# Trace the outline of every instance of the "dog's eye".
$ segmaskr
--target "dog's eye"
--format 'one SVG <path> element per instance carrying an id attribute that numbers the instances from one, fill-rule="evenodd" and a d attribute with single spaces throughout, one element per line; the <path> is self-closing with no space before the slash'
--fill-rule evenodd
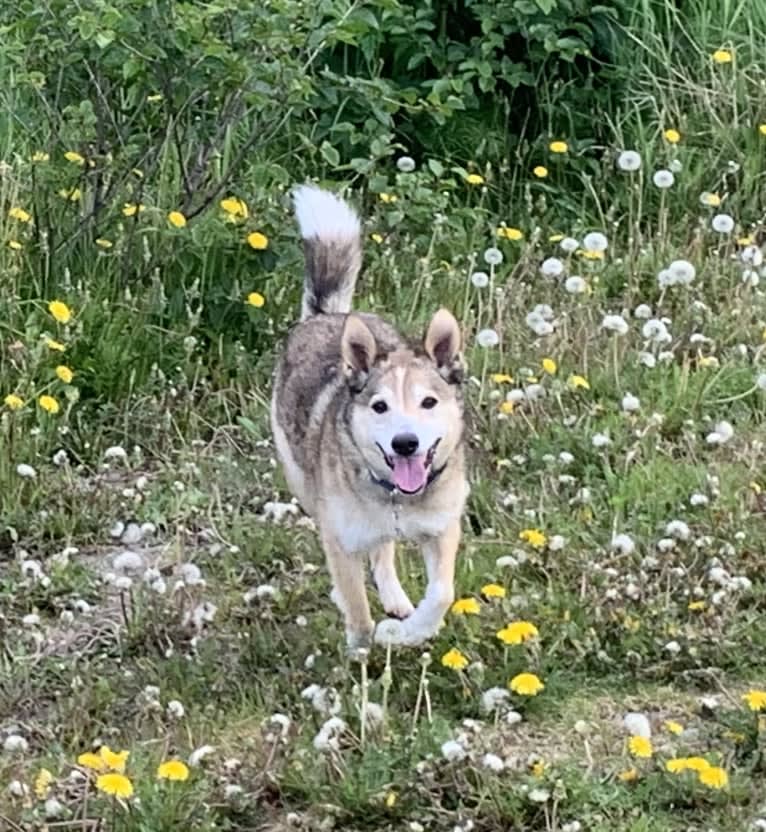
<path id="1" fill-rule="evenodd" d="M 436 398 L 429 396 L 421 401 L 421 406 L 425 409 L 431 409 L 435 407 L 438 403 Z"/>
<path id="2" fill-rule="evenodd" d="M 372 409 L 378 414 L 383 414 L 388 410 L 388 406 L 385 401 L 379 400 L 372 404 Z"/>

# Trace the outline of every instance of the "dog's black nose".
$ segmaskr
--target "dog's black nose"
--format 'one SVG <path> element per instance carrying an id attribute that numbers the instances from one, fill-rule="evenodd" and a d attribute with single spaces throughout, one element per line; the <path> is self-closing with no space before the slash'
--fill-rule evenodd
<path id="1" fill-rule="evenodd" d="M 419 444 L 418 438 L 413 433 L 403 433 L 395 436 L 392 440 L 391 445 L 395 453 L 401 456 L 411 456 L 417 451 Z"/>

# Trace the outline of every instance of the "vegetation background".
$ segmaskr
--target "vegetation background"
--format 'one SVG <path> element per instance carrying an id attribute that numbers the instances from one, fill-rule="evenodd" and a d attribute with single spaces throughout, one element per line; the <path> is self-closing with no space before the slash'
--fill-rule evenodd
<path id="1" fill-rule="evenodd" d="M 763 721 L 766 651 L 763 522 L 764 302 L 760 284 L 766 118 L 766 5 L 739 0 L 651 0 L 597 4 L 575 0 L 357 0 L 178 3 L 166 0 L 21 0 L 0 10 L 0 461 L 0 829 L 247 830 L 302 828 L 441 830 L 737 830 L 766 828 Z M 473 423 L 473 488 L 455 610 L 429 652 L 375 650 L 363 665 L 348 661 L 315 534 L 290 503 L 275 465 L 268 429 L 269 376 L 278 344 L 298 311 L 302 257 L 288 195 L 306 180 L 345 192 L 366 219 L 365 269 L 356 300 L 417 333 L 438 305 L 448 305 L 464 324 L 471 375 L 465 387 Z M 417 560 L 404 551 L 401 569 L 413 596 L 423 584 Z M 535 696 L 507 683 L 528 671 L 545 683 Z"/>

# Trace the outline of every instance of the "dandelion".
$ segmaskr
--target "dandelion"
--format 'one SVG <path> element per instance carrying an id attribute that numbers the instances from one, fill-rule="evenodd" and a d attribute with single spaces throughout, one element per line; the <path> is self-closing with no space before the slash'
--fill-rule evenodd
<path id="1" fill-rule="evenodd" d="M 663 134 L 666 141 L 672 144 L 677 144 L 681 139 L 681 134 L 675 129 L 671 128 L 665 130 Z"/>
<path id="2" fill-rule="evenodd" d="M 443 666 L 453 670 L 460 671 L 467 667 L 468 663 L 467 657 L 456 648 L 452 648 L 442 656 L 441 662 Z"/>
<path id="3" fill-rule="evenodd" d="M 49 338 L 45 340 L 45 344 L 49 349 L 53 351 L 64 352 L 66 348 L 65 345 L 53 339 Z"/>
<path id="4" fill-rule="evenodd" d="M 73 379 L 74 375 L 73 371 L 68 367 L 64 365 L 60 365 L 56 367 L 55 372 L 57 376 L 63 383 L 67 384 L 71 384 Z"/>
<path id="5" fill-rule="evenodd" d="M 558 154 L 562 154 L 567 153 L 569 148 L 567 143 L 561 140 L 552 141 L 549 145 L 549 149 L 551 153 Z"/>
<path id="6" fill-rule="evenodd" d="M 547 357 L 542 360 L 542 368 L 545 373 L 549 375 L 555 375 L 557 371 L 558 367 L 556 361 L 551 358 Z"/>
<path id="7" fill-rule="evenodd" d="M 146 101 L 149 103 L 158 103 L 164 99 L 164 95 L 161 93 L 153 93 L 155 94 L 150 94 L 146 96 Z"/>
<path id="8" fill-rule="evenodd" d="M 509 383 L 513 383 L 513 379 L 510 375 L 503 373 L 495 373 L 490 376 L 492 382 L 496 384 Z"/>
<path id="9" fill-rule="evenodd" d="M 586 251 L 598 252 L 602 252 L 606 250 L 608 246 L 608 239 L 602 232 L 592 232 L 583 237 L 583 246 Z"/>
<path id="10" fill-rule="evenodd" d="M 373 241 L 374 242 L 379 245 L 383 243 L 384 242 L 384 238 L 381 234 L 377 233 L 372 233 L 370 236 Z"/>
<path id="11" fill-rule="evenodd" d="M 77 763 L 83 767 L 98 772 L 103 772 L 107 770 L 107 765 L 103 758 L 98 754 L 90 752 L 86 752 L 77 756 Z"/>
<path id="12" fill-rule="evenodd" d="M 48 413 L 54 415 L 60 411 L 60 406 L 58 402 L 54 397 L 47 395 L 41 395 L 38 400 L 39 406 Z"/>
<path id="13" fill-rule="evenodd" d="M 580 375 L 573 374 L 568 378 L 567 382 L 568 386 L 574 389 L 581 389 L 588 390 L 590 389 L 590 385 L 586 378 Z"/>
<path id="14" fill-rule="evenodd" d="M 543 532 L 537 529 L 530 528 L 522 530 L 519 534 L 519 539 L 536 549 L 541 549 L 547 544 L 547 537 Z"/>
<path id="15" fill-rule="evenodd" d="M 653 753 L 652 741 L 646 737 L 638 735 L 634 735 L 629 738 L 628 743 L 628 749 L 633 756 L 641 758 L 650 758 Z"/>
<path id="16" fill-rule="evenodd" d="M 226 215 L 229 221 L 236 221 L 240 219 L 246 219 L 249 215 L 248 206 L 244 201 L 232 196 L 230 196 L 220 201 L 219 205 Z"/>
<path id="17" fill-rule="evenodd" d="M 380 201 L 386 204 L 394 203 L 399 200 L 397 195 L 383 192 L 378 195 L 380 200 Z"/>
<path id="18" fill-rule="evenodd" d="M 112 770 L 123 774 L 130 752 L 126 750 L 118 752 L 114 752 L 107 746 L 102 746 L 99 750 L 99 754 L 107 767 Z"/>
<path id="19" fill-rule="evenodd" d="M 71 320 L 72 314 L 71 310 L 64 302 L 57 300 L 53 300 L 48 305 L 48 309 L 50 313 L 58 323 L 67 324 Z"/>
<path id="20" fill-rule="evenodd" d="M 548 170 L 545 166 L 539 165 L 533 168 L 533 175 L 538 178 L 542 179 L 548 177 Z"/>
<path id="21" fill-rule="evenodd" d="M 761 123 L 763 124 L 760 124 L 758 129 L 759 129 L 760 134 L 766 136 L 766 123 Z"/>
<path id="22" fill-rule="evenodd" d="M 630 536 L 624 533 L 620 533 L 613 536 L 611 543 L 611 548 L 623 555 L 631 555 L 635 550 L 635 542 Z"/>
<path id="23" fill-rule="evenodd" d="M 23 244 L 17 240 L 13 239 L 8 242 L 8 247 L 12 250 L 19 251 L 23 248 Z"/>
<path id="24" fill-rule="evenodd" d="M 442 755 L 449 761 L 458 761 L 464 759 L 466 755 L 466 751 L 462 744 L 455 740 L 450 740 L 442 744 L 441 749 Z"/>
<path id="25" fill-rule="evenodd" d="M 687 606 L 688 611 L 704 611 L 706 608 L 706 602 L 702 600 L 699 600 L 690 602 Z"/>
<path id="26" fill-rule="evenodd" d="M 412 157 L 406 156 L 401 156 L 396 163 L 398 170 L 404 173 L 408 173 L 414 171 L 416 167 L 415 161 Z"/>
<path id="27" fill-rule="evenodd" d="M 655 172 L 652 180 L 655 186 L 661 189 L 667 189 L 673 186 L 675 180 L 673 174 L 670 170 L 662 169 Z"/>
<path id="28" fill-rule="evenodd" d="M 486 288 L 489 284 L 490 279 L 488 275 L 484 272 L 478 271 L 480 272 L 474 272 L 471 276 L 471 282 L 474 287 L 481 289 Z"/>
<path id="29" fill-rule="evenodd" d="M 718 214 L 711 220 L 711 225 L 714 231 L 723 234 L 729 234 L 734 228 L 734 220 L 729 214 Z"/>
<path id="30" fill-rule="evenodd" d="M 58 193 L 61 198 L 74 202 L 78 201 L 81 197 L 82 193 L 80 189 L 76 187 L 69 189 L 60 189 Z"/>
<path id="31" fill-rule="evenodd" d="M 42 151 L 37 151 L 31 155 L 31 161 L 37 163 L 48 162 L 50 158 L 49 153 Z"/>
<path id="32" fill-rule="evenodd" d="M 639 772 L 635 767 L 631 767 L 618 773 L 618 778 L 621 782 L 628 783 L 635 782 L 639 777 Z"/>
<path id="33" fill-rule="evenodd" d="M 16 206 L 17 207 L 12 207 L 9 211 L 9 217 L 22 223 L 29 223 L 31 220 L 31 215 L 26 211 L 20 207 Z"/>
<path id="34" fill-rule="evenodd" d="M 85 164 L 85 158 L 79 153 L 75 151 L 68 151 L 64 153 L 64 158 L 71 163 L 76 164 L 81 166 Z"/>
<path id="35" fill-rule="evenodd" d="M 694 280 L 696 276 L 696 269 L 688 260 L 674 260 L 669 266 L 667 270 L 672 282 L 677 284 L 690 285 Z"/>
<path id="36" fill-rule="evenodd" d="M 14 394 L 9 394 L 5 396 L 4 401 L 5 406 L 12 410 L 20 410 L 24 405 L 24 401 L 18 396 Z"/>
<path id="37" fill-rule="evenodd" d="M 617 159 L 617 165 L 619 169 L 628 172 L 633 172 L 639 170 L 641 166 L 641 156 L 635 151 L 631 150 L 627 150 L 620 153 Z"/>
<path id="38" fill-rule="evenodd" d="M 589 249 L 581 249 L 578 253 L 582 258 L 590 260 L 603 260 L 605 257 L 605 253 L 601 251 Z"/>
<path id="39" fill-rule="evenodd" d="M 640 401 L 637 397 L 630 393 L 626 393 L 622 399 L 621 404 L 621 409 L 626 413 L 630 413 L 638 411 L 640 408 Z"/>
<path id="40" fill-rule="evenodd" d="M 708 769 L 711 767 L 709 762 L 704 757 L 689 757 L 685 759 L 685 765 L 687 769 L 699 773 Z"/>
<path id="41" fill-rule="evenodd" d="M 257 308 L 262 308 L 265 304 L 265 299 L 263 295 L 257 292 L 252 292 L 248 294 L 246 301 L 247 305 Z"/>
<path id="42" fill-rule="evenodd" d="M 138 203 L 125 203 L 122 209 L 122 214 L 126 217 L 131 217 L 135 216 L 141 212 L 145 211 L 145 205 Z"/>
<path id="43" fill-rule="evenodd" d="M 178 211 L 170 211 L 167 216 L 168 222 L 173 226 L 178 229 L 183 228 L 187 225 L 187 220 L 185 216 L 182 212 Z"/>
<path id="44" fill-rule="evenodd" d="M 185 763 L 179 760 L 169 760 L 160 764 L 157 770 L 156 775 L 158 779 L 164 779 L 172 781 L 178 781 L 182 782 L 187 780 L 189 776 L 189 770 Z"/>
<path id="45" fill-rule="evenodd" d="M 587 282 L 580 276 L 573 276 L 566 279 L 564 286 L 566 291 L 570 294 L 581 294 L 587 292 Z"/>
<path id="46" fill-rule="evenodd" d="M 23 463 L 17 464 L 16 470 L 17 474 L 23 478 L 28 479 L 32 479 L 36 478 L 37 474 L 36 470 L 30 465 Z"/>
<path id="47" fill-rule="evenodd" d="M 481 175 L 475 173 L 471 173 L 466 175 L 465 179 L 466 183 L 472 186 L 476 186 L 484 184 L 485 180 Z"/>
<path id="48" fill-rule="evenodd" d="M 452 613 L 459 615 L 480 615 L 480 603 L 474 598 L 467 598 L 459 599 L 454 602 L 451 608 Z"/>
<path id="49" fill-rule="evenodd" d="M 107 773 L 99 776 L 96 781 L 96 786 L 98 790 L 112 796 L 124 799 L 130 798 L 133 794 L 133 786 L 129 778 L 120 773 Z"/>
<path id="50" fill-rule="evenodd" d="M 506 592 L 505 588 L 497 584 L 491 583 L 482 586 L 480 592 L 486 598 L 497 598 L 501 599 L 506 596 Z"/>
<path id="51" fill-rule="evenodd" d="M 502 226 L 497 228 L 496 233 L 498 237 L 513 241 L 519 241 L 523 239 L 524 235 L 520 229 L 513 227 Z"/>
<path id="52" fill-rule="evenodd" d="M 605 315 L 602 321 L 601 328 L 612 331 L 621 336 L 625 335 L 629 330 L 628 324 L 621 315 Z"/>
<path id="53" fill-rule="evenodd" d="M 255 250 L 264 250 L 268 248 L 269 241 L 266 235 L 258 231 L 254 231 L 247 236 L 247 242 L 249 246 Z"/>
<path id="54" fill-rule="evenodd" d="M 525 672 L 515 676 L 509 683 L 509 686 L 512 691 L 523 696 L 535 696 L 544 689 L 545 685 L 535 674 Z"/>
<path id="55" fill-rule="evenodd" d="M 494 329 L 483 329 L 477 334 L 476 339 L 478 345 L 483 348 L 491 348 L 497 346 L 499 343 L 499 335 Z"/>
<path id="56" fill-rule="evenodd" d="M 754 712 L 759 712 L 762 710 L 766 710 L 766 690 L 756 689 L 752 689 L 742 696 L 743 701 L 745 701 L 749 709 Z"/>
<path id="57" fill-rule="evenodd" d="M 538 636 L 539 634 L 538 628 L 532 623 L 528 621 L 517 621 L 507 625 L 496 633 L 496 637 L 506 645 L 518 645 Z"/>
<path id="58" fill-rule="evenodd" d="M 50 788 L 50 786 L 54 779 L 53 775 L 48 769 L 42 768 L 36 777 L 34 783 L 34 791 L 38 799 L 43 800 L 47 798 Z"/>
<path id="59" fill-rule="evenodd" d="M 554 278 L 560 276 L 564 270 L 564 264 L 558 258 L 552 257 L 543 261 L 540 268 L 541 273 L 545 276 Z"/>
<path id="60" fill-rule="evenodd" d="M 729 781 L 727 772 L 723 768 L 715 766 L 709 766 L 698 773 L 699 782 L 708 787 L 717 790 L 726 788 Z"/>
<path id="61" fill-rule="evenodd" d="M 664 723 L 664 727 L 672 734 L 677 736 L 683 733 L 684 729 L 682 725 L 676 721 L 670 720 L 666 720 Z"/>
<path id="62" fill-rule="evenodd" d="M 113 242 L 105 238 L 97 238 L 94 243 L 100 248 L 106 250 L 110 249 L 114 246 Z"/>
<path id="63" fill-rule="evenodd" d="M 721 204 L 721 197 L 717 194 L 710 192 L 703 192 L 700 196 L 700 202 L 703 206 L 714 207 L 719 207 Z"/>
<path id="64" fill-rule="evenodd" d="M 711 57 L 714 63 L 719 64 L 727 64 L 733 62 L 733 53 L 726 49 L 718 49 L 712 53 Z"/>

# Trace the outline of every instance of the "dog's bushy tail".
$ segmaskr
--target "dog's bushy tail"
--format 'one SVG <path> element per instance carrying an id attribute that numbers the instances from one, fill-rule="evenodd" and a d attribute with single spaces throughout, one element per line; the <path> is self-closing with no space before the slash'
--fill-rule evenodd
<path id="1" fill-rule="evenodd" d="M 301 320 L 320 314 L 345 313 L 350 311 L 354 288 L 361 265 L 361 227 L 359 218 L 349 205 L 331 193 L 313 186 L 306 185 L 296 188 L 293 195 L 296 215 L 304 243 L 306 265 Z"/>

